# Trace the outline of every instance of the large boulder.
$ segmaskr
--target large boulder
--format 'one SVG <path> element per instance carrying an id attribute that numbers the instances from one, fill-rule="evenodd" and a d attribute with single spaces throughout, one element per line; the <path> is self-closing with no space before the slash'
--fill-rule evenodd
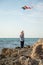
<path id="1" fill-rule="evenodd" d="M 43 59 L 43 39 L 39 39 L 41 40 L 37 40 L 39 41 L 37 42 L 33 45 L 33 49 L 31 55 L 32 58 L 38 58 Z"/>

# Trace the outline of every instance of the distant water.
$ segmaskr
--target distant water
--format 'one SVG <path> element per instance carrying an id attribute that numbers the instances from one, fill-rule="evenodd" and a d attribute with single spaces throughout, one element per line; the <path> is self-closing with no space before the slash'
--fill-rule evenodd
<path id="1" fill-rule="evenodd" d="M 0 48 L 14 48 L 19 46 L 20 48 L 20 42 L 19 38 L 0 38 Z M 32 45 L 36 42 L 38 42 L 36 41 L 40 38 L 25 38 L 24 46 L 31 45 Z"/>

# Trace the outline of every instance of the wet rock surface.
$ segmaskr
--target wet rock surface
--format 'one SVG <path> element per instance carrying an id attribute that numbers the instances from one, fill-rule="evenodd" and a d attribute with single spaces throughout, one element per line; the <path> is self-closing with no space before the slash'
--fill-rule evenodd
<path id="1" fill-rule="evenodd" d="M 38 40 L 33 46 L 28 46 L 23 48 L 17 47 L 15 49 L 11 49 L 7 48 L 2 49 L 0 56 L 0 65 L 43 65 L 43 39 Z"/>

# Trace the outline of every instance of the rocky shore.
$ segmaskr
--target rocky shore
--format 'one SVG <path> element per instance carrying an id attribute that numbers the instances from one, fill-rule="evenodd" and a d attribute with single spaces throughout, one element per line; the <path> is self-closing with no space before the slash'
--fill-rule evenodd
<path id="1" fill-rule="evenodd" d="M 36 43 L 35 42 L 33 46 L 28 46 L 23 48 L 17 47 L 14 49 L 5 48 L 1 50 L 0 55 L 0 65 L 43 65 L 43 39 L 38 40 Z"/>

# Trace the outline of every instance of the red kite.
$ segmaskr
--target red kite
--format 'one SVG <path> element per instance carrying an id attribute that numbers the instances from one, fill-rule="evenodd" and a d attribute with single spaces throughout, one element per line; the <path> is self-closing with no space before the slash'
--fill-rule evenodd
<path id="1" fill-rule="evenodd" d="M 31 7 L 29 6 L 23 6 L 22 9 L 26 10 L 27 9 L 31 9 Z"/>

